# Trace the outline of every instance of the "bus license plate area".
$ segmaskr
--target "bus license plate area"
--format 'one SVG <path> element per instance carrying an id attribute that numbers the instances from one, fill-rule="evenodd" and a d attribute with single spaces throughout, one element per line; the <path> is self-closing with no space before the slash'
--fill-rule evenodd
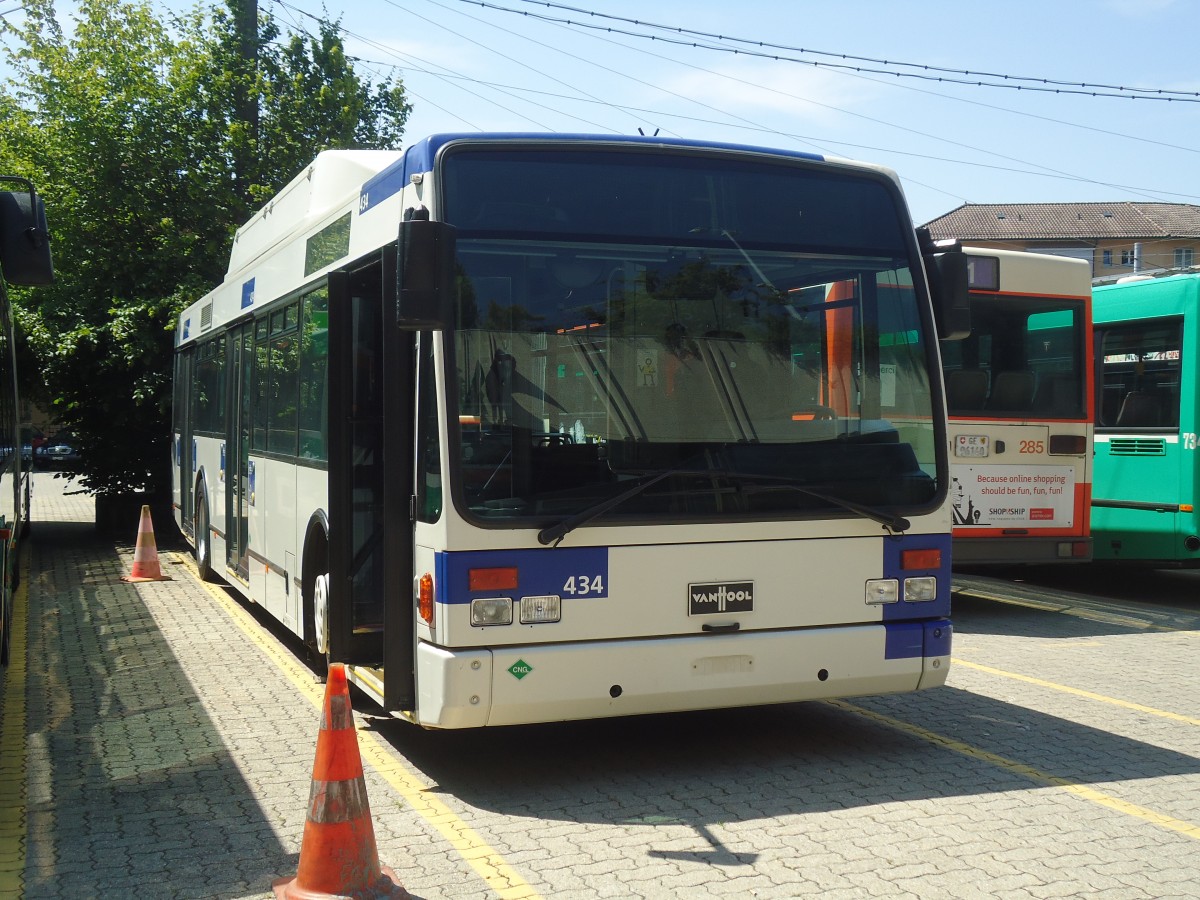
<path id="1" fill-rule="evenodd" d="M 956 457 L 975 458 L 981 458 L 989 456 L 989 437 L 985 435 L 957 435 L 955 442 L 955 448 L 954 453 Z"/>

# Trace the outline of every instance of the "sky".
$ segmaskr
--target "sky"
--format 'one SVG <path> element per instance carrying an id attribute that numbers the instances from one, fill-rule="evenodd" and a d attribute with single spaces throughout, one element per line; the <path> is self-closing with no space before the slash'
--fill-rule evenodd
<path id="1" fill-rule="evenodd" d="M 405 133 L 414 142 L 434 132 L 493 131 L 652 134 L 800 150 L 882 164 L 898 172 L 915 222 L 920 225 L 965 203 L 1011 203 L 1148 201 L 1200 204 L 1200 73 L 1194 47 L 1200 0 L 923 0 L 918 4 L 889 0 L 641 0 L 346 0 L 339 17 L 348 50 L 364 78 L 402 78 L 413 108 Z M 315 32 L 315 16 L 328 15 L 320 0 L 258 0 L 286 30 Z M 151 0 L 158 11 L 191 8 L 191 2 Z M 68 19 L 74 4 L 58 2 L 61 18 Z"/>

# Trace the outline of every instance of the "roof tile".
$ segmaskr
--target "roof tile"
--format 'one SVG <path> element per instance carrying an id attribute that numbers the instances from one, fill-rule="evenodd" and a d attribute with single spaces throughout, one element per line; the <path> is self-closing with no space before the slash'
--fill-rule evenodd
<path id="1" fill-rule="evenodd" d="M 1200 206 L 1184 204 L 1119 202 L 1090 202 L 1084 203 L 966 204 L 926 223 L 934 239 L 987 240 L 1037 240 L 1070 239 L 1080 240 L 1200 237 Z"/>

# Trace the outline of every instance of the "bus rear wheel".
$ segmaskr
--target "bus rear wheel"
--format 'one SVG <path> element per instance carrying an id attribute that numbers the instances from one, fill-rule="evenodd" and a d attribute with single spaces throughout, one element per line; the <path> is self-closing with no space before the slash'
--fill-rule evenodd
<path id="1" fill-rule="evenodd" d="M 208 507 L 205 493 L 201 490 L 196 493 L 193 527 L 195 541 L 195 552 L 198 574 L 202 581 L 209 582 L 216 581 L 212 565 Z"/>

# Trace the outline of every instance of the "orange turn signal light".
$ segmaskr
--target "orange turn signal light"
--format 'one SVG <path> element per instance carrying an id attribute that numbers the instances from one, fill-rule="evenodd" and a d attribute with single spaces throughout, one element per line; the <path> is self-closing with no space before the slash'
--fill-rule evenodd
<path id="1" fill-rule="evenodd" d="M 426 624 L 432 626 L 433 622 L 434 599 L 433 580 L 431 573 L 425 573 L 419 577 L 417 593 L 419 615 Z"/>

